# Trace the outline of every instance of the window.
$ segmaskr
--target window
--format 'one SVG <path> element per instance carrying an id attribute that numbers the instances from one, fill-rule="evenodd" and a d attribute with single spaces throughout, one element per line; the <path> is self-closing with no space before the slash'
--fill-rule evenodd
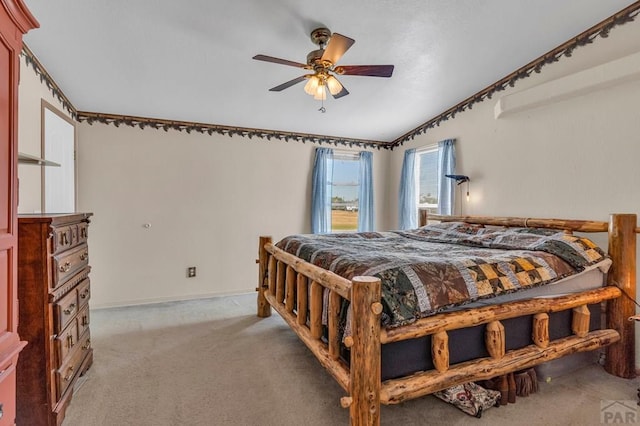
<path id="1" fill-rule="evenodd" d="M 408 229 L 415 228 L 418 224 L 418 207 L 422 208 L 429 212 L 434 212 L 445 215 L 451 215 L 453 211 L 454 191 L 452 179 L 445 179 L 445 175 L 452 175 L 456 173 L 455 160 L 454 139 L 439 141 L 437 146 L 432 146 L 420 149 L 413 148 L 405 150 L 400 180 L 399 199 L 399 229 Z"/>
<path id="2" fill-rule="evenodd" d="M 359 190 L 359 176 L 360 164 L 358 154 L 334 152 L 332 184 L 331 223 L 331 232 L 357 231 L 358 227 L 358 214 L 359 202 L 358 198 Z"/>
<path id="3" fill-rule="evenodd" d="M 312 179 L 311 216 L 311 228 L 313 233 L 320 233 L 354 231 L 368 232 L 374 230 L 374 207 L 372 165 L 373 153 L 366 151 L 355 153 L 347 151 L 337 152 L 330 148 L 316 148 Z"/>
<path id="4" fill-rule="evenodd" d="M 438 196 L 439 192 L 438 171 L 438 148 L 435 146 L 416 151 L 416 160 L 415 168 L 417 180 L 418 194 L 418 208 L 425 209 L 431 214 L 436 214 L 438 211 Z"/>

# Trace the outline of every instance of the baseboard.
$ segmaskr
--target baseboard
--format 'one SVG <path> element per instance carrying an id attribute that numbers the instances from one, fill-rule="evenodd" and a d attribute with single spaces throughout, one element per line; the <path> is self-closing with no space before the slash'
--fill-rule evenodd
<path id="1" fill-rule="evenodd" d="M 90 303 L 91 310 L 95 310 L 115 308 L 145 305 L 193 300 L 240 295 L 251 293 L 255 293 L 255 291 L 246 290 L 248 291 L 240 291 L 219 292 L 190 295 L 181 295 L 171 296 L 124 301 L 100 304 Z"/>

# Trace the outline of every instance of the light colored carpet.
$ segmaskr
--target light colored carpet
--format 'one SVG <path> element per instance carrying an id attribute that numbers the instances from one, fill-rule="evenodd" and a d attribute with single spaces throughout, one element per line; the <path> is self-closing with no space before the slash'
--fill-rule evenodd
<path id="1" fill-rule="evenodd" d="M 78 383 L 63 426 L 97 426 L 108 425 L 163 426 L 202 425 L 319 426 L 348 424 L 348 411 L 339 406 L 339 397 L 346 395 L 277 314 L 265 319 L 256 318 L 255 293 L 208 299 L 91 311 L 91 325 L 94 365 Z M 627 400 L 635 404 L 637 381 L 614 378 L 595 364 L 540 385 L 539 392 L 509 405 L 488 409 L 480 419 L 473 418 L 430 395 L 395 406 L 382 406 L 382 425 L 601 425 L 601 402 L 607 400 Z"/>

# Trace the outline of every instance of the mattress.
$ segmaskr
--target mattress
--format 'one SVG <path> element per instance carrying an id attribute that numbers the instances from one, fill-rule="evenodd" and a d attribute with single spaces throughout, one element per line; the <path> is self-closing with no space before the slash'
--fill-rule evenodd
<path id="1" fill-rule="evenodd" d="M 460 307 L 455 307 L 446 311 L 453 311 L 505 303 L 532 298 L 545 297 L 554 297 L 596 289 L 604 285 L 606 275 L 604 271 L 608 270 L 612 262 L 609 258 L 587 268 L 578 274 L 567 277 L 553 283 L 543 286 L 506 294 L 489 299 L 479 300 Z"/>

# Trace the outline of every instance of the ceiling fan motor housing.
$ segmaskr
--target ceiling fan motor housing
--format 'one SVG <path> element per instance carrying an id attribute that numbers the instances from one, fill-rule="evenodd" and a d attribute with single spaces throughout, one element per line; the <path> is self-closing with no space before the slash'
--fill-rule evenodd
<path id="1" fill-rule="evenodd" d="M 326 61 L 321 61 L 323 54 L 332 34 L 330 30 L 326 28 L 315 28 L 310 35 L 311 41 L 315 44 L 319 46 L 319 49 L 311 51 L 307 56 L 307 64 L 312 67 L 317 72 L 321 70 L 327 71 L 333 64 L 331 64 Z"/>
<path id="2" fill-rule="evenodd" d="M 317 45 L 322 49 L 326 46 L 330 38 L 332 33 L 329 29 L 322 27 L 324 28 L 317 28 L 312 31 L 310 35 L 312 42 Z"/>
<path id="3" fill-rule="evenodd" d="M 307 56 L 307 64 L 313 67 L 319 63 L 323 55 L 324 51 L 324 49 L 318 49 L 310 52 Z"/>

